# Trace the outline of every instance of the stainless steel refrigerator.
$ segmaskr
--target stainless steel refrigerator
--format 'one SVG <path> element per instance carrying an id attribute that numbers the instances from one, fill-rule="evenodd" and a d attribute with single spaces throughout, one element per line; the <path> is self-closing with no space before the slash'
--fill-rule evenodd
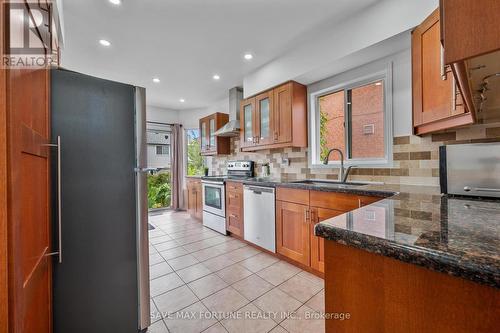
<path id="1" fill-rule="evenodd" d="M 59 249 L 54 257 L 53 288 L 53 325 L 55 333 L 121 332 L 137 332 L 149 326 L 149 279 L 146 178 L 145 169 L 147 161 L 146 150 L 145 92 L 143 88 L 101 79 L 66 70 L 54 69 L 51 73 L 51 122 L 52 140 L 57 143 L 52 159 L 52 169 L 53 235 L 54 247 Z"/>

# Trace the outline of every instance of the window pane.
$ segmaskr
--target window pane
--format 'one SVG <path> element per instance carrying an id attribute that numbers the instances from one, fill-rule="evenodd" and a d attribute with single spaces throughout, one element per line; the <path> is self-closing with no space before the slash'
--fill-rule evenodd
<path id="1" fill-rule="evenodd" d="M 270 113 L 269 102 L 269 98 L 267 98 L 260 101 L 260 131 L 261 139 L 265 139 L 265 138 L 269 137 L 270 123 Z"/>
<path id="2" fill-rule="evenodd" d="M 215 147 L 215 119 L 210 119 L 210 145 L 211 147 Z"/>
<path id="3" fill-rule="evenodd" d="M 339 91 L 319 98 L 320 120 L 320 157 L 323 161 L 330 148 L 338 148 L 345 154 L 345 132 L 344 119 L 345 115 L 344 108 L 345 103 L 344 96 L 344 91 Z M 333 152 L 329 157 L 329 161 L 337 161 L 341 159 L 338 153 Z"/>
<path id="4" fill-rule="evenodd" d="M 203 157 L 201 156 L 200 139 L 200 134 L 198 129 L 188 129 L 186 131 L 187 141 L 187 145 L 186 149 L 187 153 L 187 176 L 202 175 L 203 173 Z"/>
<path id="5" fill-rule="evenodd" d="M 244 106 L 244 137 L 246 142 L 252 142 L 253 138 L 252 127 L 252 106 L 249 104 Z"/>
<path id="6" fill-rule="evenodd" d="M 374 83 L 352 89 L 351 94 L 351 108 L 350 112 L 351 120 L 351 149 L 350 156 L 352 159 L 375 158 L 385 158 L 384 129 L 384 90 L 383 81 L 378 81 Z"/>

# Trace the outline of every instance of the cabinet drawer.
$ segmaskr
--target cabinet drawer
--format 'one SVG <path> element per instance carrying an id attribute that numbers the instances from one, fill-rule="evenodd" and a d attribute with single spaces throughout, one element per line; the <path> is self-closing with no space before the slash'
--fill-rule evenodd
<path id="1" fill-rule="evenodd" d="M 276 194 L 276 200 L 278 200 L 288 202 L 301 204 L 305 205 L 309 205 L 309 190 L 305 190 L 288 188 L 277 187 Z"/>
<path id="2" fill-rule="evenodd" d="M 226 191 L 229 193 L 238 193 L 242 194 L 243 192 L 243 184 L 238 182 L 226 182 Z"/>
<path id="3" fill-rule="evenodd" d="M 368 205 L 384 198 L 377 197 L 365 196 L 341 193 L 324 192 L 316 191 L 311 191 L 310 196 L 310 205 L 316 207 L 336 210 L 346 212 Z"/>
<path id="4" fill-rule="evenodd" d="M 228 207 L 232 207 L 240 209 L 242 206 L 243 198 L 242 200 L 242 195 L 241 193 L 233 192 L 228 192 L 227 194 L 226 203 Z"/>

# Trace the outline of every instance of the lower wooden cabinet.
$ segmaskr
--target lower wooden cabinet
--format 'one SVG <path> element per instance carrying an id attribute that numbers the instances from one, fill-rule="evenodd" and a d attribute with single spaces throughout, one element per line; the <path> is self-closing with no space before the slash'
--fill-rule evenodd
<path id="1" fill-rule="evenodd" d="M 314 228 L 316 224 L 326 220 L 380 200 L 383 198 L 356 195 L 341 193 L 284 188 L 278 187 L 276 193 L 276 228 L 277 252 L 282 255 L 314 270 L 324 273 L 325 254 L 324 249 L 324 239 L 314 235 Z"/>
<path id="2" fill-rule="evenodd" d="M 243 206 L 243 184 L 236 182 L 226 182 L 226 229 L 234 235 L 243 238 L 244 236 L 244 229 Z"/>
<path id="3" fill-rule="evenodd" d="M 202 220 L 203 216 L 202 188 L 201 179 L 189 178 L 188 177 L 187 181 L 187 210 L 190 216 L 197 219 Z"/>
<path id="4" fill-rule="evenodd" d="M 310 266 L 310 231 L 311 227 L 309 206 L 305 205 L 281 201 L 276 201 L 276 216 L 277 252 L 306 266 Z"/>

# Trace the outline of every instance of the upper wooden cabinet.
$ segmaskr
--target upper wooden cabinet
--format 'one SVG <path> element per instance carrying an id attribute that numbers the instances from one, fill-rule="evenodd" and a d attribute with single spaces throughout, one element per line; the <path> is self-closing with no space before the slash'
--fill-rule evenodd
<path id="1" fill-rule="evenodd" d="M 412 32 L 412 65 L 413 87 L 413 123 L 415 134 L 423 134 L 443 130 L 449 128 L 474 123 L 473 114 L 467 111 L 453 74 L 450 67 L 445 65 L 443 58 L 443 50 L 440 40 L 440 22 L 439 9 L 437 9 L 419 26 Z"/>
<path id="2" fill-rule="evenodd" d="M 215 113 L 203 118 L 199 122 L 200 126 L 201 148 L 201 155 L 209 155 L 230 154 L 230 139 L 227 137 L 219 137 L 214 134 L 220 128 L 229 121 L 229 115 L 222 113 Z"/>
<path id="3" fill-rule="evenodd" d="M 444 56 L 444 60 L 446 64 L 451 64 L 485 54 L 500 50 L 500 26 L 499 21 L 500 5 L 500 1 L 496 0 L 440 0 L 441 20 L 441 37 L 445 51 Z"/>
<path id="4" fill-rule="evenodd" d="M 240 114 L 241 130 L 241 149 L 244 151 L 253 151 L 272 148 L 297 147 L 307 147 L 307 110 L 306 87 L 296 82 L 291 81 L 275 88 L 264 92 L 256 96 L 246 99 L 241 102 Z"/>

